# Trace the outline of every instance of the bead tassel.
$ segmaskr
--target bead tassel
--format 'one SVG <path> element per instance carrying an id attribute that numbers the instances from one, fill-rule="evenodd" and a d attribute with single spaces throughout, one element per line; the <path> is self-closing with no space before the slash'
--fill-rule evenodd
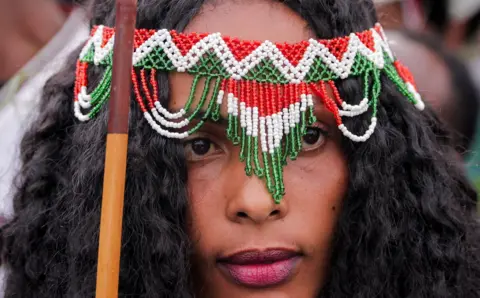
<path id="1" fill-rule="evenodd" d="M 180 33 L 164 29 L 158 30 L 139 29 L 135 31 L 132 77 L 132 87 L 136 101 L 145 118 L 154 130 L 164 137 L 182 139 L 196 132 L 207 120 L 219 121 L 222 104 L 227 106 L 227 137 L 233 144 L 241 146 L 240 158 L 245 164 L 245 171 L 248 176 L 253 174 L 266 180 L 267 189 L 278 204 L 285 193 L 283 170 L 288 158 L 295 160 L 302 149 L 302 138 L 307 133 L 308 127 L 316 122 L 313 94 L 317 96 L 326 109 L 332 113 L 338 127 L 346 137 L 355 142 L 364 142 L 372 135 L 377 122 L 376 114 L 381 88 L 381 76 L 382 72 L 395 84 L 401 93 L 420 110 L 425 108 L 410 71 L 398 61 L 394 59 L 380 24 L 371 29 L 344 37 L 339 37 L 329 40 L 310 40 L 294 44 L 251 41 L 245 41 L 228 37 L 223 37 L 219 34 Z M 86 121 L 94 117 L 109 98 L 112 74 L 112 55 L 115 29 L 99 25 L 92 30 L 92 35 L 81 52 L 76 67 L 76 78 L 74 88 L 74 113 L 79 120 Z M 189 96 L 183 109 L 176 112 L 169 112 L 160 101 L 158 93 L 157 71 L 168 72 L 172 71 L 187 72 L 194 76 Z M 361 77 L 363 84 L 363 99 L 355 106 L 343 100 L 335 82 L 353 76 Z M 355 135 L 343 124 L 342 117 L 354 117 L 368 112 L 371 116 L 370 126 L 363 135 Z M 87 70 L 89 63 L 105 69 L 103 77 L 91 93 L 87 93 L 88 77 Z M 204 78 L 203 89 L 197 103 L 195 99 L 198 85 Z M 191 122 L 195 119 L 199 121 L 192 127 Z"/>

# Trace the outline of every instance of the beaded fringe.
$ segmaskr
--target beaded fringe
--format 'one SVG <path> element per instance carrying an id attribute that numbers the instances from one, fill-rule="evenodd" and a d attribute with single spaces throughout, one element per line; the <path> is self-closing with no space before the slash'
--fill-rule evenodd
<path id="1" fill-rule="evenodd" d="M 217 121 L 221 118 L 220 111 L 222 104 L 227 106 L 227 138 L 240 147 L 240 160 L 245 163 L 245 171 L 248 176 L 254 175 L 265 180 L 268 190 L 278 204 L 286 192 L 283 180 L 283 169 L 288 159 L 295 160 L 302 149 L 302 138 L 306 132 L 306 128 L 316 122 L 313 96 L 317 97 L 334 116 L 337 125 L 343 134 L 354 141 L 361 142 L 366 141 L 372 134 L 376 125 L 376 116 L 378 100 L 381 90 L 380 71 L 373 68 L 365 73 L 364 79 L 365 83 L 363 99 L 358 105 L 351 105 L 342 100 L 334 81 L 313 83 L 287 84 L 260 83 L 255 81 L 227 79 L 216 77 L 206 77 L 203 86 L 199 87 L 202 76 L 198 75 L 194 77 L 189 98 L 184 108 L 174 114 L 161 105 L 158 95 L 157 70 L 132 70 L 132 82 L 135 98 L 146 120 L 156 132 L 165 137 L 183 139 L 199 130 L 206 121 Z M 109 98 L 112 72 L 108 65 L 101 81 L 91 94 L 87 94 L 87 64 L 80 61 L 77 65 L 77 80 L 75 86 L 75 114 L 79 120 L 85 121 L 94 117 Z M 358 136 L 350 132 L 342 122 L 342 117 L 354 117 L 367 112 L 371 109 L 371 123 L 364 135 Z M 388 74 L 392 80 L 402 86 L 402 92 L 409 92 L 396 72 Z M 196 101 L 195 95 L 198 88 L 203 88 L 200 99 Z M 332 97 L 327 91 L 327 85 L 334 92 Z M 194 118 L 198 120 L 194 126 L 190 125 Z M 84 109 L 90 110 L 88 114 L 81 114 Z M 198 101 L 197 106 L 192 105 Z"/>
<path id="2" fill-rule="evenodd" d="M 380 26 L 373 29 L 332 40 L 308 41 L 292 45 L 241 41 L 217 34 L 182 34 L 163 29 L 158 31 L 138 29 L 135 34 L 135 52 L 133 57 L 132 82 L 135 98 L 145 118 L 154 130 L 164 137 L 182 139 L 198 131 L 206 121 L 219 121 L 221 105 L 227 105 L 227 136 L 233 144 L 240 146 L 240 160 L 245 163 L 245 171 L 248 176 L 254 175 L 264 180 L 276 203 L 280 202 L 285 193 L 283 169 L 288 159 L 295 160 L 302 149 L 302 138 L 306 133 L 307 127 L 316 122 L 313 95 L 332 113 L 339 129 L 345 136 L 355 142 L 364 142 L 371 137 L 377 124 L 377 109 L 381 88 L 381 76 L 382 72 L 412 104 L 422 111 L 424 106 L 411 75 L 399 61 L 394 60 Z M 77 63 L 74 106 L 75 115 L 81 122 L 94 118 L 110 97 L 114 29 L 99 27 L 92 31 L 92 37 L 84 48 Z M 188 71 L 194 78 L 186 105 L 180 111 L 170 112 L 160 102 L 158 94 L 157 71 Z M 350 76 L 359 77 L 363 80 L 362 100 L 355 106 L 343 100 L 334 82 Z M 361 135 L 353 134 L 343 123 L 342 118 L 359 116 L 369 112 L 370 122 L 367 130 Z M 88 63 L 105 68 L 103 77 L 95 89 L 88 93 Z M 200 99 L 194 97 L 198 88 L 202 89 Z M 332 96 L 326 90 L 331 90 Z"/>

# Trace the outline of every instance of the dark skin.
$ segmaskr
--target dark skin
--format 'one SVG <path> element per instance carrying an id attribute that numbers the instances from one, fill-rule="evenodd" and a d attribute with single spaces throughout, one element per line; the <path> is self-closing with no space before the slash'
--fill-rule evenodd
<path id="1" fill-rule="evenodd" d="M 254 176 L 245 176 L 245 164 L 239 160 L 239 147 L 235 147 L 226 139 L 224 122 L 207 124 L 184 142 L 189 166 L 189 177 L 191 237 L 194 241 L 196 272 L 195 279 L 200 297 L 242 297 L 276 298 L 293 297 L 315 297 L 327 273 L 333 232 L 346 190 L 348 178 L 347 165 L 340 145 L 341 135 L 337 128 L 333 117 L 321 104 L 317 104 L 316 112 L 318 120 L 308 131 L 309 136 L 303 139 L 304 150 L 296 161 L 290 161 L 284 170 L 286 194 L 280 204 L 275 204 L 263 181 Z M 206 5 L 187 27 L 185 32 L 217 32 L 247 40 L 265 40 L 294 43 L 314 37 L 303 19 L 281 4 L 268 1 L 221 2 L 214 6 Z M 271 248 L 284 248 L 294 250 L 302 255 L 292 277 L 282 284 L 267 288 L 251 288 L 239 285 L 222 275 L 217 265 L 217 257 L 249 249 L 265 250 Z M 185 105 L 193 78 L 186 74 L 172 74 L 170 110 L 178 110 Z M 221 114 L 226 117 L 226 104 Z M 202 90 L 198 88 L 197 97 Z"/>
<path id="2" fill-rule="evenodd" d="M 399 1 L 395 3 L 388 3 L 386 4 L 382 3 L 377 5 L 377 13 L 380 22 L 384 28 L 389 29 L 395 29 L 403 27 L 403 20 L 402 5 Z"/>
<path id="3" fill-rule="evenodd" d="M 6 0 L 0 0 L 0 40 L 3 40 L 0 44 L 0 82 L 8 80 L 28 62 L 35 54 L 47 44 L 56 33 L 60 30 L 66 19 L 66 14 L 54 0 L 18 0 L 14 1 Z"/>

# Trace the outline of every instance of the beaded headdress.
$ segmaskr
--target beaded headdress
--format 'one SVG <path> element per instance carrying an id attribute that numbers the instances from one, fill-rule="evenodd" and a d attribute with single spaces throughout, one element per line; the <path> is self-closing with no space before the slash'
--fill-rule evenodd
<path id="1" fill-rule="evenodd" d="M 248 41 L 223 36 L 219 33 L 207 34 L 181 33 L 171 30 L 153 30 L 137 29 L 135 33 L 132 76 L 133 88 L 136 100 L 147 121 L 155 131 L 164 137 L 182 139 L 197 131 L 206 121 L 218 121 L 220 117 L 220 107 L 226 103 L 228 115 L 227 137 L 236 145 L 241 145 L 240 159 L 245 162 L 246 175 L 255 175 L 265 180 L 269 191 L 278 203 L 284 195 L 283 170 L 288 158 L 294 161 L 302 147 L 302 138 L 306 132 L 306 127 L 316 122 L 313 95 L 317 97 L 334 116 L 338 127 L 345 136 L 355 142 L 364 142 L 373 134 L 377 121 L 376 115 L 381 86 L 381 71 L 385 74 L 405 97 L 421 111 L 424 105 L 409 71 L 393 56 L 381 26 L 377 24 L 374 28 L 347 36 L 326 40 L 312 39 L 294 44 Z M 115 29 L 103 26 L 92 28 L 91 36 L 81 52 L 77 64 L 74 106 L 75 116 L 81 121 L 86 121 L 94 117 L 110 97 L 114 40 Z M 157 72 L 186 72 L 194 76 L 190 95 L 184 108 L 178 111 L 169 111 L 160 102 L 158 96 Z M 350 77 L 359 77 L 364 81 L 363 100 L 354 106 L 343 100 L 334 83 Z M 354 135 L 342 122 L 342 117 L 354 117 L 368 112 L 371 116 L 371 122 L 364 135 Z M 88 88 L 87 79 L 88 64 L 104 68 L 103 78 L 95 88 Z M 196 106 L 192 106 L 195 101 L 195 91 L 202 84 L 203 91 Z M 191 121 L 199 116 L 201 120 L 192 127 Z M 327 88 L 331 88 L 333 96 L 328 95 Z"/>

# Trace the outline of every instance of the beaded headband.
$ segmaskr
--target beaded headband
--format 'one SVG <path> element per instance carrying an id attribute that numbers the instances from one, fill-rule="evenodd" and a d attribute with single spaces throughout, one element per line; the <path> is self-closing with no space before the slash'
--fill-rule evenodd
<path id="1" fill-rule="evenodd" d="M 284 195 L 283 170 L 288 158 L 295 160 L 302 147 L 301 138 L 305 135 L 307 126 L 316 122 L 313 95 L 317 97 L 334 116 L 338 127 L 345 136 L 355 142 L 364 142 L 373 134 L 377 121 L 376 115 L 381 86 L 381 71 L 385 74 L 405 97 L 421 111 L 425 108 L 410 72 L 393 56 L 381 26 L 377 24 L 373 29 L 330 40 L 309 40 L 294 44 L 248 41 L 223 36 L 219 33 L 207 34 L 189 33 L 185 34 L 174 31 L 137 29 L 135 33 L 132 76 L 133 89 L 137 102 L 147 121 L 160 135 L 170 138 L 183 139 L 195 132 L 207 121 L 218 121 L 220 117 L 220 106 L 226 102 L 228 114 L 227 137 L 236 145 L 241 145 L 240 159 L 246 163 L 245 171 L 248 176 L 253 174 L 265 180 L 268 190 L 278 204 Z M 114 37 L 115 29 L 102 26 L 92 28 L 91 36 L 81 52 L 77 65 L 74 106 L 75 116 L 81 121 L 86 121 L 94 117 L 109 98 L 111 85 Z M 157 71 L 168 72 L 187 72 L 194 76 L 190 95 L 184 108 L 176 112 L 170 112 L 160 102 L 158 96 Z M 342 99 L 336 87 L 335 81 L 359 76 L 364 81 L 363 100 L 357 105 L 349 104 Z M 342 117 L 354 117 L 365 113 L 371 110 L 371 122 L 364 135 L 354 135 L 342 122 Z M 88 94 L 87 69 L 89 64 L 102 67 L 106 70 L 100 83 Z M 205 78 L 202 94 L 196 107 L 192 107 L 200 78 Z M 191 128 L 190 121 L 199 117 L 200 121 Z M 333 90 L 333 98 L 327 93 L 327 85 Z"/>

